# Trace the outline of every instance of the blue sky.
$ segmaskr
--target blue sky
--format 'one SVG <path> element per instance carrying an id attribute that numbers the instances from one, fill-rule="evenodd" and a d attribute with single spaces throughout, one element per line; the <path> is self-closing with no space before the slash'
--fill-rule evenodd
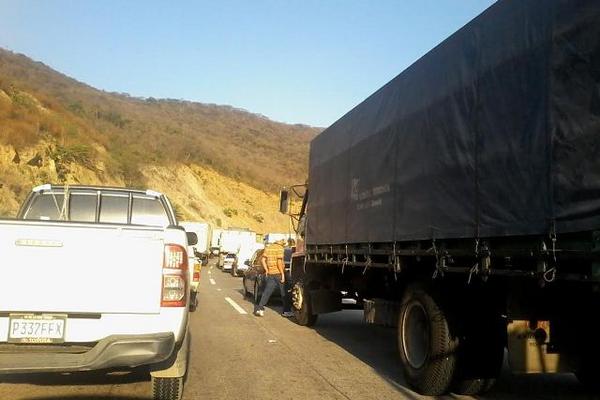
<path id="1" fill-rule="evenodd" d="M 372 1 L 335 0 L 261 1 L 156 1 L 0 0 L 0 46 L 24 54 L 76 79 L 103 90 L 129 93 L 134 96 L 183 99 L 208 103 L 227 104 L 265 115 L 273 120 L 327 127 L 448 36 L 492 4 L 493 0 L 422 0 Z"/>

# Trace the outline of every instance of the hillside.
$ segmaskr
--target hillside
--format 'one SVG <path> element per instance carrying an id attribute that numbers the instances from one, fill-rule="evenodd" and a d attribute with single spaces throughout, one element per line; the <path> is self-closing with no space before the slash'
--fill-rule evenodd
<path id="1" fill-rule="evenodd" d="M 0 201 L 0 215 L 13 216 L 20 202 L 33 185 L 44 183 L 114 184 L 154 189 L 168 194 L 183 218 L 191 220 L 207 220 L 218 226 L 248 226 L 259 232 L 287 230 L 288 220 L 276 212 L 277 203 L 276 192 L 282 185 L 305 181 L 307 173 L 308 142 L 320 131 L 316 128 L 274 122 L 263 116 L 230 107 L 167 99 L 140 99 L 123 94 L 103 92 L 65 76 L 40 63 L 21 55 L 0 49 Z"/>

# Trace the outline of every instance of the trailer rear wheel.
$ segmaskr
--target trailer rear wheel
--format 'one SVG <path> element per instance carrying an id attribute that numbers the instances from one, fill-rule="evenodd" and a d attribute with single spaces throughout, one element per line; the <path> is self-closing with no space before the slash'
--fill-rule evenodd
<path id="1" fill-rule="evenodd" d="M 418 392 L 425 395 L 442 395 L 448 391 L 455 371 L 457 339 L 452 337 L 448 320 L 446 315 L 439 306 L 437 301 L 422 285 L 413 285 L 406 290 L 401 307 L 398 328 L 398 338 L 401 361 L 404 367 L 404 375 L 407 382 Z"/>
<path id="2" fill-rule="evenodd" d="M 298 324 L 304 326 L 312 326 L 317 322 L 318 315 L 312 313 L 312 308 L 310 296 L 306 287 L 303 283 L 303 281 L 299 281 L 294 284 L 292 291 L 292 302 L 295 319 Z"/>
<path id="3" fill-rule="evenodd" d="M 475 395 L 484 393 L 491 389 L 500 373 L 503 362 L 506 339 L 506 322 L 501 318 L 484 318 L 482 313 L 476 318 L 466 318 L 462 321 L 476 321 L 476 324 L 469 324 L 461 341 L 458 359 L 457 374 L 452 385 L 452 391 L 457 394 L 468 395 Z"/>
<path id="4" fill-rule="evenodd" d="M 598 373 L 597 364 L 597 358 L 593 352 L 594 356 L 590 357 L 584 357 L 579 367 L 575 372 L 575 374 L 580 383 L 589 391 L 593 393 L 597 393 L 600 392 L 600 383 L 599 381 L 600 373 Z"/>

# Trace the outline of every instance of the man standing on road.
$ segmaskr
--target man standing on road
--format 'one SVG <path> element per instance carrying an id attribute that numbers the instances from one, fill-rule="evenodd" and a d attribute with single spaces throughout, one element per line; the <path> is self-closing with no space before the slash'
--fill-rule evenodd
<path id="1" fill-rule="evenodd" d="M 255 304 L 254 315 L 259 316 L 264 316 L 264 307 L 268 302 L 275 288 L 278 287 L 280 292 L 283 303 L 283 316 L 288 317 L 293 316 L 285 291 L 285 278 L 284 255 L 284 241 L 271 244 L 267 244 L 261 258 L 261 263 L 265 271 L 265 276 L 264 289 L 262 295 L 258 304 Z"/>

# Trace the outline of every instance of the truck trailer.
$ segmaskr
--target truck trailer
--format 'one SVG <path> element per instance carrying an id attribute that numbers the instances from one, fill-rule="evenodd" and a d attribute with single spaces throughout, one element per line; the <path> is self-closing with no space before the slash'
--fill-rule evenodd
<path id="1" fill-rule="evenodd" d="M 448 38 L 313 139 L 310 146 L 308 184 L 281 190 L 280 210 L 295 217 L 299 240 L 292 261 L 293 303 L 298 324 L 315 325 L 319 314 L 343 310 L 342 297 L 354 296 L 364 308 L 367 322 L 385 321 L 397 326 L 398 350 L 406 382 L 420 394 L 439 395 L 446 393 L 475 394 L 489 390 L 501 370 L 506 347 L 511 369 L 516 372 L 574 372 L 581 382 L 594 390 L 600 386 L 597 374 L 600 291 L 600 2 L 579 0 L 499 1 Z M 293 192 L 302 196 L 298 213 L 289 209 Z"/>
<path id="2" fill-rule="evenodd" d="M 246 228 L 229 228 L 222 231 L 220 242 L 221 254 L 218 266 L 229 272 L 234 276 L 238 276 L 238 267 L 251 257 L 252 253 L 256 250 L 256 233 Z M 236 261 L 232 264 L 229 270 L 229 266 L 225 266 L 224 257 L 228 254 L 235 255 Z"/>
<path id="3" fill-rule="evenodd" d="M 212 229 L 210 224 L 205 222 L 195 221 L 183 221 L 179 223 L 189 232 L 193 232 L 197 235 L 198 239 L 197 245 L 193 246 L 194 252 L 198 254 L 201 260 L 204 265 L 208 261 L 208 257 L 210 254 L 210 249 L 212 238 Z"/>

